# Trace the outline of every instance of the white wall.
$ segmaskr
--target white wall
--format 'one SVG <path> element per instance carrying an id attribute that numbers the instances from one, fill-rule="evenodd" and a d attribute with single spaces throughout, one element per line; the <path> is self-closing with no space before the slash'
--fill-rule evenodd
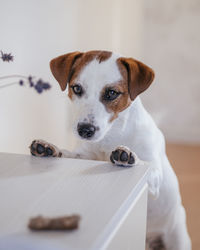
<path id="1" fill-rule="evenodd" d="M 66 124 L 66 108 L 67 102 L 66 93 L 62 94 L 59 88 L 50 73 L 49 66 L 50 59 L 55 56 L 71 50 L 75 50 L 77 46 L 77 21 L 74 15 L 77 8 L 77 1 L 68 1 L 64 0 L 54 1 L 34 1 L 20 0 L 14 1 L 8 0 L 2 1 L 0 1 L 1 10 L 0 21 L 0 45 L 2 50 L 6 52 L 11 52 L 15 57 L 14 62 L 6 63 L 0 62 L 0 75 L 15 74 L 32 75 L 40 77 L 51 82 L 54 87 L 49 92 L 39 95 L 31 89 L 18 86 L 0 89 L 0 113 L 1 117 L 0 124 L 0 151 L 13 152 L 28 152 L 28 146 L 33 138 L 43 138 L 65 146 L 67 142 L 67 132 L 64 128 Z"/>
<path id="2" fill-rule="evenodd" d="M 124 55 L 131 55 L 140 56 L 140 45 L 142 33 L 141 25 L 142 13 L 142 4 L 135 0 L 112 0 L 108 1 L 104 0 L 86 0 L 82 1 L 80 0 L 78 6 L 77 18 L 78 22 L 78 34 L 79 44 L 78 48 L 81 50 L 100 49 L 105 49 L 115 51 Z"/>
<path id="3" fill-rule="evenodd" d="M 154 69 L 156 73 L 156 78 L 151 88 L 147 92 L 142 95 L 145 106 L 151 112 L 166 136 L 168 140 L 173 142 L 200 143 L 200 34 L 199 30 L 200 22 L 200 1 L 196 0 L 170 0 L 166 1 L 154 0 L 149 1 L 145 1 L 143 7 L 143 31 L 141 59 L 150 64 Z"/>
<path id="4" fill-rule="evenodd" d="M 120 0 L 101 1 L 87 0 L 45 0 L 41 1 L 25 0 L 0 0 L 0 50 L 7 52 L 11 52 L 15 57 L 14 62 L 6 63 L 0 62 L 0 76 L 10 74 L 34 75 L 49 81 L 53 86 L 52 90 L 46 93 L 39 95 L 31 89 L 16 85 L 8 88 L 0 89 L 0 151 L 22 153 L 28 153 L 28 146 L 33 138 L 42 138 L 54 143 L 62 147 L 72 144 L 71 138 L 68 134 L 67 122 L 70 118 L 70 113 L 67 112 L 68 101 L 66 92 L 62 93 L 58 85 L 51 75 L 49 68 L 49 63 L 50 59 L 60 54 L 75 50 L 105 49 L 117 51 L 123 54 L 139 56 L 140 52 L 140 43 L 141 31 L 140 27 L 141 9 L 141 5 L 135 1 L 128 0 L 124 1 Z"/>

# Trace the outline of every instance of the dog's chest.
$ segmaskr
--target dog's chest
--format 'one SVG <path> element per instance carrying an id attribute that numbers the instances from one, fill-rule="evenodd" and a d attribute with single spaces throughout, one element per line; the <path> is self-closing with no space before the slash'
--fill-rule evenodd
<path id="1" fill-rule="evenodd" d="M 130 148 L 132 148 L 132 147 L 131 143 L 128 143 L 126 138 L 125 135 L 116 133 L 115 135 L 110 134 L 102 140 L 100 142 L 93 144 L 93 146 L 91 148 L 95 155 L 97 160 L 104 160 L 109 161 L 110 157 L 110 153 L 114 150 L 119 146 L 122 145 L 126 145 Z"/>
<path id="2" fill-rule="evenodd" d="M 103 151 L 101 151 L 99 150 L 96 154 L 96 160 L 103 161 L 107 161 L 108 159 L 108 153 L 107 153 Z"/>

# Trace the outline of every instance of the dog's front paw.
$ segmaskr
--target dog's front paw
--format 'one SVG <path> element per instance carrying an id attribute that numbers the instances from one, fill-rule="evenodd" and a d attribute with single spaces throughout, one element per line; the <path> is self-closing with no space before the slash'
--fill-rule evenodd
<path id="1" fill-rule="evenodd" d="M 62 155 L 62 154 L 57 147 L 52 144 L 49 143 L 43 140 L 35 140 L 31 143 L 30 147 L 30 151 L 32 155 L 36 156 L 45 157 L 49 156 L 54 157 L 61 157 Z"/>
<path id="2" fill-rule="evenodd" d="M 110 156 L 110 161 L 114 164 L 118 166 L 129 167 L 135 165 L 138 159 L 135 153 L 131 151 L 128 147 L 123 146 L 119 146 L 113 151 L 112 152 Z"/>

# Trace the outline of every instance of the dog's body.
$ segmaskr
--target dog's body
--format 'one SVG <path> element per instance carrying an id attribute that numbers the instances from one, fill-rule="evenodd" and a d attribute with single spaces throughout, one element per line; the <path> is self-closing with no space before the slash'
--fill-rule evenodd
<path id="1" fill-rule="evenodd" d="M 167 158 L 165 151 L 165 143 L 164 138 L 161 132 L 156 126 L 153 120 L 144 108 L 138 95 L 146 89 L 152 82 L 154 75 L 152 70 L 145 65 L 135 60 L 128 58 L 123 58 L 118 55 L 109 52 L 93 51 L 92 52 L 82 53 L 77 52 L 68 54 L 57 58 L 51 61 L 51 70 L 63 90 L 66 88 L 67 83 L 69 83 L 69 96 L 72 100 L 74 109 L 72 118 L 74 131 L 77 137 L 81 139 L 75 152 L 69 152 L 65 150 L 60 150 L 53 145 L 40 140 L 34 141 L 31 146 L 31 150 L 32 154 L 42 156 L 49 155 L 61 157 L 74 157 L 88 159 L 112 161 L 114 164 L 130 166 L 136 163 L 137 159 L 136 155 L 143 161 L 151 162 L 152 167 L 148 181 L 149 187 L 149 192 L 147 220 L 147 245 L 148 249 L 161 250 L 161 249 L 172 250 L 191 250 L 191 245 L 186 226 L 185 217 L 185 212 L 181 202 L 177 178 Z M 120 144 L 129 148 L 119 148 Z"/>

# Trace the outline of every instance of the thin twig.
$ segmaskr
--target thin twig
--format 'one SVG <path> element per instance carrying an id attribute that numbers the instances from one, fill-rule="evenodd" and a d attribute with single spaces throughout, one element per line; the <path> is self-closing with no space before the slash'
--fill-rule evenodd
<path id="1" fill-rule="evenodd" d="M 0 88 L 3 88 L 11 86 L 15 84 L 19 84 L 19 82 L 12 82 L 14 83 L 9 83 L 2 86 L 0 86 Z"/>
<path id="2" fill-rule="evenodd" d="M 27 76 L 19 75 L 8 75 L 6 76 L 1 76 L 0 79 L 1 80 L 9 78 L 16 78 L 16 77 L 28 79 L 28 77 Z M 33 76 L 32 78 L 34 78 Z"/>

